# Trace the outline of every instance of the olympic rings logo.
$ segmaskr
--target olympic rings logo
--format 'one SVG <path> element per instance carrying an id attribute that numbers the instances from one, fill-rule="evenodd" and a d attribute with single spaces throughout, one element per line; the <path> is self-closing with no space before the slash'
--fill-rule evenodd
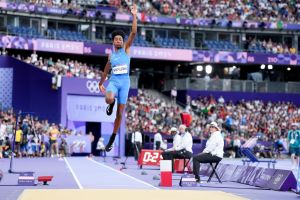
<path id="1" fill-rule="evenodd" d="M 98 86 L 98 82 L 97 81 L 93 81 L 89 80 L 86 82 L 86 86 L 90 93 L 100 93 L 99 87 Z"/>

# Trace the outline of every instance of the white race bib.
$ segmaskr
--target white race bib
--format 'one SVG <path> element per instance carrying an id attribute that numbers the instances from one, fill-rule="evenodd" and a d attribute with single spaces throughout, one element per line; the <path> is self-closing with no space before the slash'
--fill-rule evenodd
<path id="1" fill-rule="evenodd" d="M 128 73 L 128 67 L 125 63 L 124 65 L 120 65 L 116 66 L 112 69 L 113 74 L 124 74 Z"/>
<path id="2" fill-rule="evenodd" d="M 290 144 L 294 144 L 295 143 L 295 139 L 291 139 Z"/>

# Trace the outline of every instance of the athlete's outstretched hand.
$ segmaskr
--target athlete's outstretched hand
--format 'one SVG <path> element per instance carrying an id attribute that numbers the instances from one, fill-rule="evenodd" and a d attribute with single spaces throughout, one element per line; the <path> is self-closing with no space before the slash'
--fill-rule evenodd
<path id="1" fill-rule="evenodd" d="M 101 93 L 105 94 L 106 93 L 106 89 L 103 85 L 99 85 L 99 89 L 101 92 Z"/>
<path id="2" fill-rule="evenodd" d="M 133 16 L 137 15 L 137 8 L 136 4 L 133 4 L 131 7 L 131 11 L 132 15 L 135 15 Z"/>

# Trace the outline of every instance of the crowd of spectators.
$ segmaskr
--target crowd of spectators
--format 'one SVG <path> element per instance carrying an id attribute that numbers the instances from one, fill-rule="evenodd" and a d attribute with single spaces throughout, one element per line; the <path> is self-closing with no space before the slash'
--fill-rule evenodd
<path id="1" fill-rule="evenodd" d="M 25 116 L 19 115 L 18 124 L 16 124 L 16 115 L 11 108 L 10 110 L 4 111 L 0 111 L 0 158 L 7 158 L 11 156 L 12 151 L 13 139 L 15 128 L 17 126 L 15 137 L 15 144 L 14 142 L 15 153 L 14 151 L 16 157 L 51 157 L 55 156 L 60 157 L 67 156 L 69 153 L 69 148 L 67 147 L 67 143 L 65 139 L 68 135 L 72 134 L 72 131 L 64 128 L 56 124 L 49 124 L 47 120 L 40 120 L 37 118 L 29 115 Z"/>
<path id="2" fill-rule="evenodd" d="M 295 54 L 297 53 L 295 48 L 291 47 L 290 48 L 287 44 L 283 44 L 279 42 L 273 42 L 271 38 L 268 40 L 257 40 L 254 38 L 255 39 L 250 39 L 250 40 L 246 42 L 246 50 L 256 52 L 257 50 L 268 53 L 272 53 L 276 54 L 278 53 L 283 54 L 281 53 L 288 54 Z"/>
<path id="3" fill-rule="evenodd" d="M 186 112 L 192 115 L 191 131 L 193 136 L 198 136 L 205 137 L 207 124 L 212 121 L 216 121 L 223 126 L 224 131 L 229 134 L 238 135 L 242 135 L 250 138 L 254 132 L 261 137 L 274 138 L 277 136 L 287 136 L 287 131 L 290 127 L 292 123 L 300 123 L 300 108 L 289 102 L 279 102 L 275 103 L 269 102 L 265 102 L 258 100 L 248 101 L 242 100 L 239 102 L 235 103 L 228 101 L 221 97 L 216 100 L 213 96 L 207 97 L 201 97 L 189 101 L 185 109 L 181 108 L 176 104 L 175 105 L 150 95 L 145 90 L 139 90 L 137 97 L 130 97 L 128 101 L 127 112 L 127 126 L 130 131 L 137 126 L 141 125 L 142 130 L 148 132 L 155 132 L 159 129 L 164 133 L 168 132 L 172 126 L 178 127 L 181 122 L 180 113 Z M 144 122 L 141 124 L 138 122 Z"/>
<path id="4" fill-rule="evenodd" d="M 164 15 L 179 16 L 190 18 L 210 18 L 217 19 L 238 20 L 249 20 L 270 22 L 276 22 L 279 20 L 293 22 L 299 21 L 300 13 L 300 3 L 298 0 L 292 1 L 282 0 L 278 1 L 268 0 L 250 0 L 246 1 L 240 0 L 235 0 L 231 1 L 227 0 L 175 0 L 171 1 L 163 0 L 151 0 L 152 5 Z"/>
<path id="5" fill-rule="evenodd" d="M 300 18 L 300 0 L 294 0 L 290 1 L 286 0 L 280 0 L 276 1 L 272 0 L 227 0 L 142 0 L 140 1 L 135 1 L 138 5 L 139 12 L 149 15 L 156 15 L 154 16 L 162 15 L 176 17 L 178 16 L 188 18 L 207 18 L 216 19 L 239 20 L 248 20 L 270 22 L 287 21 L 292 23 L 294 22 L 298 22 Z M 131 5 L 132 1 L 126 0 L 90 0 L 86 1 L 76 0 L 30 0 L 31 3 L 39 4 L 56 7 L 75 8 L 85 8 L 88 6 L 93 6 L 95 7 L 99 5 L 115 7 L 121 12 L 127 12 L 130 5 Z M 18 0 L 17 2 L 22 2 L 22 0 Z"/>
<path id="6" fill-rule="evenodd" d="M 137 96 L 133 96 L 128 99 L 126 116 L 127 122 L 127 129 L 129 133 L 137 129 L 141 129 L 145 132 L 156 132 L 159 130 L 164 133 L 166 133 L 170 130 L 173 125 L 178 125 L 181 123 L 180 114 L 183 110 L 176 105 L 156 97 L 149 95 L 145 90 L 139 90 Z"/>
<path id="7" fill-rule="evenodd" d="M 139 90 L 137 97 L 130 97 L 128 102 L 127 111 L 127 125 L 128 133 L 138 129 L 144 132 L 160 132 L 164 134 L 169 134 L 171 127 L 178 127 L 182 122 L 180 117 L 180 113 L 185 112 L 192 115 L 192 121 L 189 130 L 192 135 L 201 139 L 206 139 L 209 135 L 207 124 L 212 121 L 217 121 L 222 127 L 222 133 L 226 142 L 226 147 L 231 153 L 227 156 L 239 157 L 241 156 L 237 150 L 246 141 L 252 137 L 257 137 L 261 141 L 275 143 L 281 141 L 286 140 L 288 132 L 295 125 L 299 130 L 300 114 L 300 107 L 296 106 L 292 103 L 288 102 L 264 102 L 260 100 L 247 101 L 243 100 L 239 102 L 235 103 L 226 100 L 222 97 L 216 99 L 212 96 L 208 97 L 201 97 L 188 101 L 185 109 L 179 107 L 156 97 L 149 95 L 147 91 Z M 258 149 L 266 148 L 258 145 Z M 263 155 L 263 157 L 268 157 L 268 155 Z"/>
<path id="8" fill-rule="evenodd" d="M 52 73 L 57 76 L 75 77 L 93 79 L 100 79 L 103 73 L 99 67 L 95 67 L 86 63 L 81 62 L 67 58 L 65 60 L 61 59 L 57 59 L 56 61 L 51 57 L 47 58 L 39 57 L 37 53 L 35 51 L 31 54 L 32 55 L 27 57 L 23 57 L 20 55 L 12 55 L 12 57 L 14 57 L 20 60 L 29 64 L 31 64 L 41 69 L 49 72 Z"/>
<path id="9" fill-rule="evenodd" d="M 188 106 L 200 116 L 200 119 L 205 119 L 209 121 L 217 121 L 223 125 L 223 129 L 232 134 L 237 135 L 245 135 L 250 138 L 254 132 L 261 137 L 274 138 L 277 136 L 287 136 L 287 131 L 293 123 L 300 123 L 300 108 L 292 103 L 288 102 L 278 102 L 274 103 L 270 102 L 264 102 L 260 100 L 247 101 L 243 100 L 236 103 L 230 101 L 226 101 L 221 95 L 217 100 L 212 96 L 208 97 L 200 97 L 189 102 Z M 202 129 L 201 125 L 199 129 Z"/>

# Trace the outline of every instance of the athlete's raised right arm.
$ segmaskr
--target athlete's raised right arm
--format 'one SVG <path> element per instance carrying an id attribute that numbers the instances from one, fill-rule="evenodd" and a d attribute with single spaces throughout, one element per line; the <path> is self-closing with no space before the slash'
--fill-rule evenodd
<path id="1" fill-rule="evenodd" d="M 108 60 L 105 66 L 104 71 L 102 75 L 101 79 L 99 83 L 99 88 L 102 93 L 105 93 L 105 86 L 104 88 L 103 84 L 107 77 L 107 75 L 111 67 L 110 58 L 110 54 L 108 57 Z"/>

